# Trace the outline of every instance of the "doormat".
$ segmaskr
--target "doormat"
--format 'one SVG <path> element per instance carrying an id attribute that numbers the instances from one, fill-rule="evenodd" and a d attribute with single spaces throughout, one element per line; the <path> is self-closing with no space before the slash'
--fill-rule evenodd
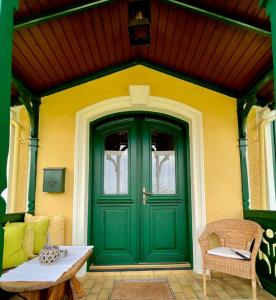
<path id="1" fill-rule="evenodd" d="M 147 280 L 115 280 L 113 286 L 109 299 L 110 300 L 168 300 L 175 299 L 175 296 L 167 280 L 157 279 L 151 279 Z"/>

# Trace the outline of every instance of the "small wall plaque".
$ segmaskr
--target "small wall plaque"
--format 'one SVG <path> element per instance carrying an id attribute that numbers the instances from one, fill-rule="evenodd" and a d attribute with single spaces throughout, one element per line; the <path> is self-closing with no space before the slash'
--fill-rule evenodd
<path id="1" fill-rule="evenodd" d="M 54 193 L 63 193 L 65 190 L 65 168 L 44 168 L 43 171 L 44 171 L 43 186 L 43 192 Z"/>

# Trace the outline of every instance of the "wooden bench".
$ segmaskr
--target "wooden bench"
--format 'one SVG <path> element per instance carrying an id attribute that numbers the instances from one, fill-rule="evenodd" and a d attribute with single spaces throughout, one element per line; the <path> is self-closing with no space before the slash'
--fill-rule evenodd
<path id="1" fill-rule="evenodd" d="M 76 278 L 76 274 L 85 263 L 92 253 L 92 248 L 75 264 L 66 272 L 55 282 L 37 282 L 33 281 L 7 282 L 0 282 L 0 287 L 4 290 L 10 292 L 15 293 L 23 297 L 28 300 L 62 300 L 66 294 L 69 300 L 85 297 L 86 294 L 81 285 L 80 281 Z"/>

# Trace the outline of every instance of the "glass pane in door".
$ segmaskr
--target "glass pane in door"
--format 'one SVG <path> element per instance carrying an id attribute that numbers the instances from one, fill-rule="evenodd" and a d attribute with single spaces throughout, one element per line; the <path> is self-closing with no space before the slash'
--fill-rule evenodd
<path id="1" fill-rule="evenodd" d="M 152 192 L 155 194 L 176 194 L 176 185 L 175 154 L 175 144 L 174 137 L 171 135 L 163 133 L 156 131 L 151 131 L 151 140 L 152 162 Z"/>
<path id="2" fill-rule="evenodd" d="M 104 161 L 104 194 L 128 194 L 128 131 L 120 131 L 110 135 L 105 138 Z"/>

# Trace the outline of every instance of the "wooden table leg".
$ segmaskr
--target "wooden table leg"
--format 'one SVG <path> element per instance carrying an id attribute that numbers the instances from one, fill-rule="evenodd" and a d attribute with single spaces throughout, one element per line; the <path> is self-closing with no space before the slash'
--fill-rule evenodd
<path id="1" fill-rule="evenodd" d="M 18 294 L 28 300 L 63 300 L 65 295 L 68 297 L 68 300 L 76 300 L 82 298 L 86 296 L 86 293 L 82 286 L 81 282 L 74 276 L 69 280 L 56 285 L 47 289 L 35 291 L 20 293 Z"/>
<path id="2" fill-rule="evenodd" d="M 18 293 L 18 295 L 28 300 L 38 300 L 42 299 L 40 297 L 40 291 L 32 291 L 28 292 Z"/>
<path id="3" fill-rule="evenodd" d="M 48 292 L 47 293 L 46 297 L 45 297 L 41 295 L 41 300 L 47 299 L 48 300 L 63 300 L 65 295 L 66 295 L 66 282 L 64 282 L 50 288 L 44 291 Z"/>
<path id="4" fill-rule="evenodd" d="M 75 277 L 77 276 L 73 276 L 70 280 L 70 285 L 72 292 L 73 296 L 73 300 L 82 298 L 86 296 L 86 293 L 82 286 L 81 282 Z"/>

